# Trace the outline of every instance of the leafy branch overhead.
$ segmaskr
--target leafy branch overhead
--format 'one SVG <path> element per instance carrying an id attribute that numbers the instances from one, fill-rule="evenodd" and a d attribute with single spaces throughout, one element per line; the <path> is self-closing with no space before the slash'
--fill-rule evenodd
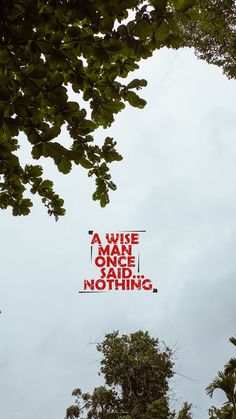
<path id="1" fill-rule="evenodd" d="M 29 164 L 24 167 L 20 164 L 17 151 L 24 141 L 23 132 L 31 146 L 32 157 L 39 161 L 42 157 L 52 159 L 59 171 L 65 174 L 70 172 L 74 163 L 88 170 L 88 176 L 95 176 L 96 188 L 92 198 L 104 206 L 109 202 L 108 191 L 117 189 L 109 173 L 108 164 L 123 159 L 116 149 L 116 142 L 108 136 L 101 147 L 94 143 L 94 132 L 99 127 L 107 128 L 113 123 L 115 115 L 123 109 L 126 103 L 141 109 L 147 104 L 136 92 L 147 84 L 146 80 L 135 79 L 129 83 L 121 82 L 133 71 L 137 69 L 139 60 L 151 57 L 154 51 L 163 47 L 178 48 L 185 46 L 194 46 L 198 55 L 207 61 L 221 66 L 229 77 L 235 77 L 235 6 L 233 1 L 157 0 L 144 1 L 132 0 L 32 0 L 24 1 L 2 0 L 0 4 L 0 178 L 0 209 L 11 207 L 14 215 L 28 215 L 32 201 L 26 195 L 28 186 L 32 194 L 39 194 L 49 213 L 57 218 L 65 213 L 63 200 L 54 192 L 52 182 L 43 178 L 42 166 Z M 65 124 L 72 144 L 67 148 L 58 137 Z M 68 86 L 82 96 L 83 100 L 71 101 L 68 96 Z M 85 110 L 83 102 L 88 102 L 91 112 Z"/>

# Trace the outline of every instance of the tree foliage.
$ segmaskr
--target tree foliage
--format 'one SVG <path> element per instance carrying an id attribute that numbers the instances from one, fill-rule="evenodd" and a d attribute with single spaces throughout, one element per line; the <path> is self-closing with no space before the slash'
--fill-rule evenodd
<path id="1" fill-rule="evenodd" d="M 173 418 L 184 419 L 191 419 L 191 406 L 185 403 L 178 415 L 169 408 L 169 380 L 174 374 L 173 370 L 172 351 L 167 347 L 161 348 L 158 339 L 154 339 L 146 332 L 138 332 L 120 336 L 118 332 L 114 332 L 106 335 L 104 341 L 97 345 L 98 350 L 102 355 L 100 374 L 104 375 L 105 385 L 94 389 L 92 394 L 84 393 L 79 389 L 75 389 L 72 394 L 75 398 L 75 404 L 68 408 L 66 416 L 67 419 L 83 418 L 90 419 L 169 419 Z"/>
<path id="2" fill-rule="evenodd" d="M 209 419 L 236 419 L 236 358 L 231 358 L 225 366 L 223 371 L 218 372 L 218 376 L 210 383 L 206 390 L 208 395 L 212 397 L 215 390 L 219 389 L 223 391 L 227 399 L 222 408 L 211 407 L 209 410 Z M 231 336 L 230 341 L 236 347 L 236 338 L 232 337 Z"/>
<path id="3" fill-rule="evenodd" d="M 236 78 L 236 9 L 234 0 L 203 0 L 201 3 L 201 8 L 199 11 L 198 18 L 191 22 L 186 32 L 186 39 L 187 45 L 195 48 L 196 54 L 199 58 L 206 60 L 208 63 L 217 65 L 223 68 L 224 73 L 230 78 Z"/>
<path id="4" fill-rule="evenodd" d="M 108 128 L 116 116 L 127 104 L 142 109 L 146 103 L 136 92 L 148 83 L 144 80 L 135 79 L 128 83 L 123 81 L 133 71 L 137 69 L 139 60 L 151 57 L 154 51 L 163 47 L 178 48 L 185 46 L 194 46 L 202 58 L 221 66 L 231 78 L 235 76 L 235 33 L 234 28 L 235 6 L 233 1 L 167 0 L 152 0 L 148 1 L 134 0 L 2 0 L 0 6 L 0 209 L 11 207 L 14 215 L 27 215 L 32 205 L 27 189 L 33 194 L 39 194 L 49 213 L 57 218 L 65 213 L 62 199 L 54 192 L 52 181 L 44 179 L 42 166 L 29 163 L 25 167 L 20 162 L 17 151 L 27 140 L 30 144 L 32 157 L 36 160 L 51 159 L 63 174 L 69 173 L 74 165 L 79 165 L 88 171 L 88 176 L 95 176 L 96 188 L 92 198 L 99 201 L 103 208 L 109 201 L 108 191 L 117 189 L 109 173 L 109 163 L 123 159 L 116 149 L 116 142 L 108 136 L 101 147 L 94 142 L 94 132 L 99 127 Z M 60 140 L 62 126 L 67 128 L 69 141 Z M 71 101 L 68 94 L 69 87 L 78 95 L 78 100 Z M 86 110 L 85 101 L 89 106 L 90 111 Z"/>

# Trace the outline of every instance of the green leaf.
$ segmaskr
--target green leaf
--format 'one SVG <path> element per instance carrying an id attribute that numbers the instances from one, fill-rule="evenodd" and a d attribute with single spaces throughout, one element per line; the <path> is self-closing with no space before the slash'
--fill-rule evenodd
<path id="1" fill-rule="evenodd" d="M 168 36 L 170 32 L 170 30 L 168 24 L 166 22 L 162 22 L 161 24 L 156 27 L 155 28 L 155 39 L 157 42 L 161 42 L 165 41 Z"/>
<path id="2" fill-rule="evenodd" d="M 87 120 L 83 119 L 79 126 L 79 130 L 82 135 L 84 135 L 88 134 L 96 129 L 97 125 L 92 121 L 91 120 Z"/>
<path id="3" fill-rule="evenodd" d="M 177 10 L 185 12 L 191 8 L 193 7 L 193 6 L 196 2 L 196 0 L 174 0 L 174 5 L 176 9 Z"/>
<path id="4" fill-rule="evenodd" d="M 34 206 L 33 205 L 30 199 L 22 199 L 20 202 L 19 206 L 19 210 L 20 214 L 25 216 L 29 214 L 30 212 L 30 207 Z"/>
<path id="5" fill-rule="evenodd" d="M 54 89 L 61 86 L 64 80 L 64 78 L 62 74 L 58 72 L 57 72 L 53 74 L 50 80 L 51 87 Z"/>
<path id="6" fill-rule="evenodd" d="M 30 74 L 29 76 L 34 79 L 41 79 L 46 77 L 47 75 L 47 73 L 45 69 L 43 68 L 35 68 Z"/>
<path id="7" fill-rule="evenodd" d="M 101 32 L 105 32 L 104 33 L 108 32 L 110 33 L 112 31 L 114 23 L 114 19 L 113 18 L 109 16 L 109 17 L 102 19 L 101 23 L 100 21 L 100 26 Z"/>
<path id="8" fill-rule="evenodd" d="M 109 188 L 114 191 L 118 188 L 117 187 L 112 181 L 108 183 Z"/>
<path id="9" fill-rule="evenodd" d="M 55 102 L 55 106 L 58 108 L 63 109 L 66 107 L 67 98 L 67 93 L 66 88 L 62 86 L 63 87 L 58 87 L 57 89 L 53 91 L 52 96 L 53 101 Z"/>
<path id="10" fill-rule="evenodd" d="M 43 144 L 37 144 L 33 146 L 32 151 L 31 153 L 34 159 L 38 159 L 42 156 L 43 150 Z"/>
<path id="11" fill-rule="evenodd" d="M 83 167 L 87 169 L 91 169 L 93 166 L 93 165 L 90 161 L 83 157 L 84 158 L 81 158 L 79 162 Z"/>
<path id="12" fill-rule="evenodd" d="M 134 34 L 136 36 L 140 38 L 138 39 L 144 40 L 149 37 L 152 36 L 153 32 L 153 28 L 152 23 L 145 19 L 140 20 L 142 21 L 138 21 L 135 27 Z"/>
<path id="13" fill-rule="evenodd" d="M 119 26 L 118 26 L 117 31 L 121 36 L 125 36 L 129 33 L 128 32 L 126 25 L 122 24 Z"/>
<path id="14" fill-rule="evenodd" d="M 33 166 L 31 165 L 26 165 L 25 167 L 25 171 L 27 172 L 30 177 L 38 177 L 42 175 L 43 171 L 42 167 L 38 165 Z"/>
<path id="15" fill-rule="evenodd" d="M 29 41 L 28 45 L 26 46 L 26 50 L 30 55 L 32 57 L 36 59 L 36 60 L 40 60 L 39 59 L 41 55 L 41 51 L 39 47 L 35 41 Z"/>
<path id="16" fill-rule="evenodd" d="M 18 135 L 19 130 L 18 127 L 17 121 L 13 118 L 5 118 L 5 122 L 7 125 L 9 131 L 12 136 L 14 136 Z"/>
<path id="17" fill-rule="evenodd" d="M 40 188 L 43 189 L 51 189 L 53 186 L 53 182 L 49 180 L 45 180 L 40 184 Z"/>
<path id="18" fill-rule="evenodd" d="M 107 193 L 106 193 L 102 195 L 100 200 L 100 204 L 102 208 L 106 206 L 109 202 L 109 198 Z"/>
<path id="19" fill-rule="evenodd" d="M 61 131 L 60 127 L 56 126 L 52 126 L 54 127 L 51 127 L 44 133 L 43 138 L 44 141 L 49 141 L 55 138 L 59 135 Z"/>
<path id="20" fill-rule="evenodd" d="M 65 174 L 67 174 L 71 171 L 72 165 L 69 159 L 65 157 L 63 157 L 60 162 L 57 166 L 58 166 L 59 171 Z"/>
<path id="21" fill-rule="evenodd" d="M 144 79 L 136 79 L 132 80 L 127 86 L 127 89 L 137 88 L 138 89 L 142 87 L 146 87 L 147 85 L 147 81 Z"/>
<path id="22" fill-rule="evenodd" d="M 141 109 L 145 107 L 146 103 L 146 101 L 145 100 L 140 98 L 135 92 L 128 92 L 127 95 L 127 99 L 130 105 L 134 107 L 137 107 Z"/>

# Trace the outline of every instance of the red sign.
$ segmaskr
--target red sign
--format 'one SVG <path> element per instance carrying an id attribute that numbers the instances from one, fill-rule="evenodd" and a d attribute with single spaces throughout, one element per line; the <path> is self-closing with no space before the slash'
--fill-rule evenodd
<path id="1" fill-rule="evenodd" d="M 111 233 L 107 233 L 104 235 L 92 231 L 88 231 L 91 236 L 91 262 L 99 271 L 99 278 L 84 279 L 84 291 L 80 292 L 94 292 L 117 291 L 132 291 L 139 290 L 157 292 L 157 289 L 153 287 L 152 281 L 140 272 L 140 253 L 139 249 L 140 241 L 140 233 L 146 232 L 144 230 L 140 231 L 135 231 Z"/>

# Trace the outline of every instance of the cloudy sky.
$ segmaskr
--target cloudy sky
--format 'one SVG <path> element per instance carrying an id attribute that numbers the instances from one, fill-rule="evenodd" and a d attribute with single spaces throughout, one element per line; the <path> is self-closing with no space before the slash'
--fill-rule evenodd
<path id="1" fill-rule="evenodd" d="M 89 391 L 102 380 L 98 377 L 99 359 L 94 342 L 101 340 L 106 332 L 119 329 L 121 333 L 129 333 L 141 329 L 146 330 L 175 348 L 176 375 L 172 383 L 172 406 L 178 408 L 185 399 L 192 403 L 194 419 L 206 419 L 211 402 L 203 390 L 233 353 L 227 339 L 235 333 L 236 307 L 235 301 L 236 195 L 236 144 L 235 140 L 236 114 L 235 108 L 236 84 L 222 75 L 220 70 L 196 59 L 191 51 L 174 51 L 161 50 L 152 59 L 142 63 L 135 76 L 148 79 L 148 86 L 141 94 L 149 102 L 144 110 L 128 107 L 119 115 L 111 129 L 98 132 L 97 139 L 110 135 L 118 140 L 118 147 L 125 160 L 112 165 L 112 175 L 119 189 L 111 194 L 111 204 L 104 209 L 90 199 L 94 188 L 93 181 L 87 178 L 86 171 L 76 167 L 70 175 L 57 174 L 56 170 L 47 162 L 47 175 L 55 180 L 55 188 L 66 199 L 67 215 L 56 224 L 37 200 L 31 215 L 24 218 L 13 218 L 8 211 L 2 212 L 0 219 L 0 310 L 0 392 L 1 396 L 0 417 L 8 419 L 21 419 L 64 418 L 66 408 L 72 403 L 71 392 L 77 386 Z M 90 273 L 88 229 L 107 231 L 138 229 L 147 229 L 142 241 L 142 268 L 158 287 L 159 293 L 134 293 L 78 294 L 84 277 Z M 21 159 L 27 161 L 28 150 L 22 137 Z M 217 406 L 223 402 L 221 394 L 216 392 L 213 401 Z"/>

